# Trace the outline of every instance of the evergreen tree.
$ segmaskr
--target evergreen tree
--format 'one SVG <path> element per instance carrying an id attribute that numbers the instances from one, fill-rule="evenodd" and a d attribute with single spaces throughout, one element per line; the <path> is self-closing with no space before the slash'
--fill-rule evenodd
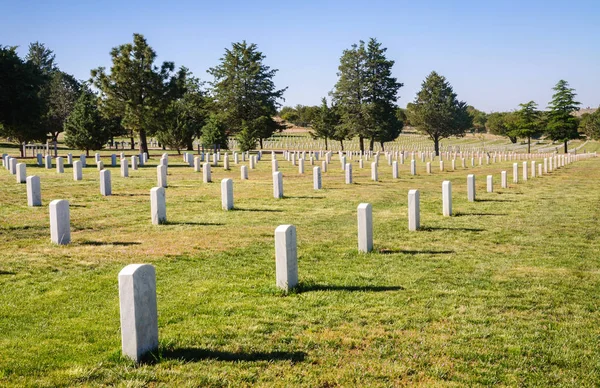
<path id="1" fill-rule="evenodd" d="M 564 152 L 568 153 L 568 140 L 579 138 L 578 127 L 579 125 L 578 118 L 572 114 L 579 110 L 580 103 L 575 100 L 576 93 L 574 93 L 574 89 L 570 88 L 568 82 L 564 80 L 560 80 L 553 89 L 555 92 L 549 105 L 547 135 L 554 141 L 562 141 L 564 144 Z"/>
<path id="2" fill-rule="evenodd" d="M 34 42 L 29 45 L 28 49 L 28 53 L 25 58 L 25 59 L 39 69 L 43 74 L 48 75 L 58 70 L 55 60 L 55 56 L 54 52 L 45 46 L 45 44 L 38 42 Z"/>
<path id="3" fill-rule="evenodd" d="M 202 143 L 208 145 L 217 145 L 224 149 L 228 149 L 228 138 L 227 134 L 226 127 L 223 121 L 219 116 L 215 114 L 211 114 L 208 119 L 206 123 L 202 129 Z"/>
<path id="4" fill-rule="evenodd" d="M 436 155 L 439 155 L 439 141 L 444 138 L 455 136 L 460 137 L 465 135 L 465 131 L 472 127 L 472 119 L 467 110 L 467 103 L 458 101 L 451 85 L 446 81 L 445 77 L 438 75 L 434 70 L 426 79 L 422 84 L 422 88 L 418 93 L 413 103 L 407 106 L 407 111 L 411 124 L 415 126 L 418 130 L 428 135 L 433 141 Z"/>
<path id="5" fill-rule="evenodd" d="M 276 90 L 273 79 L 277 71 L 264 64 L 265 55 L 259 51 L 255 44 L 248 44 L 244 41 L 240 43 L 233 43 L 232 49 L 226 49 L 219 65 L 207 70 L 214 78 L 212 84 L 212 94 L 214 98 L 216 111 L 221 113 L 229 131 L 234 134 L 243 132 L 243 142 L 247 147 L 260 141 L 261 149 L 263 139 L 270 137 L 276 131 L 284 129 L 284 127 L 273 120 L 279 106 L 278 100 L 282 98 L 283 94 L 287 88 Z M 250 137 L 254 137 L 253 141 Z"/>
<path id="6" fill-rule="evenodd" d="M 98 108 L 97 99 L 86 87 L 84 87 L 76 103 L 72 112 L 65 122 L 65 142 L 68 147 L 80 150 L 85 150 L 88 156 L 90 150 L 100 150 L 108 140 L 110 136 L 109 130 L 107 129 L 108 125 L 103 118 Z"/>
<path id="7" fill-rule="evenodd" d="M 111 71 L 107 74 L 105 68 L 101 67 L 91 71 L 93 83 L 101 92 L 101 108 L 106 117 L 118 116 L 122 117 L 122 124 L 124 128 L 139 135 L 140 142 L 139 146 L 140 152 L 148 152 L 147 139 L 147 134 L 156 130 L 156 123 L 160 121 L 158 117 L 172 100 L 169 91 L 175 77 L 173 73 L 175 65 L 171 62 L 163 62 L 160 68 L 154 65 L 156 54 L 141 34 L 133 34 L 133 44 L 129 43 L 111 49 L 112 64 Z"/>
<path id="8" fill-rule="evenodd" d="M 485 125 L 488 117 L 486 113 L 479 110 L 469 105 L 467 109 L 472 119 L 473 125 L 470 130 L 474 133 L 481 133 L 486 132 L 486 127 Z"/>
<path id="9" fill-rule="evenodd" d="M 488 115 L 485 125 L 487 131 L 491 134 L 501 136 L 505 136 L 509 138 L 513 144 L 517 142 L 517 137 L 515 133 L 511 130 L 512 126 L 511 123 L 514 119 L 514 113 L 506 112 L 495 112 Z"/>
<path id="10" fill-rule="evenodd" d="M 43 115 L 46 109 L 44 100 L 41 95 L 41 91 L 46 82 L 46 78 L 33 63 L 23 61 L 16 53 L 16 47 L 0 47 L 0 135 L 12 141 L 16 141 L 20 146 L 21 156 L 24 156 L 23 145 L 31 141 L 43 141 L 46 136 L 46 132 L 41 125 Z"/>
<path id="11" fill-rule="evenodd" d="M 537 109 L 537 104 L 533 101 L 519 105 L 521 109 L 513 113 L 514 120 L 507 123 L 509 131 L 512 135 L 517 137 L 526 138 L 528 146 L 527 152 L 530 153 L 531 149 L 531 137 L 535 137 L 541 134 L 543 125 L 542 121 L 541 114 Z"/>
<path id="12" fill-rule="evenodd" d="M 328 106 L 326 98 L 322 97 L 322 103 L 313 120 L 311 135 L 314 138 L 321 138 L 325 140 L 325 147 L 328 151 L 328 139 L 337 139 L 337 128 L 340 123 L 340 118 L 334 108 Z"/>

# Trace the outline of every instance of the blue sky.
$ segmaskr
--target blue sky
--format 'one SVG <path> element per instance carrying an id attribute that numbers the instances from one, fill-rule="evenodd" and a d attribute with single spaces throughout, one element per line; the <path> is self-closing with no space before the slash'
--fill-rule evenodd
<path id="1" fill-rule="evenodd" d="M 192 1 L 164 2 L 144 1 L 0 1 L 0 45 L 20 45 L 19 53 L 24 55 L 30 42 L 41 41 L 55 52 L 60 68 L 80 79 L 88 79 L 90 69 L 100 66 L 110 67 L 109 49 L 132 40 L 132 33 L 143 33 L 161 60 L 168 60 L 187 67 L 203 80 L 211 80 L 205 70 L 217 64 L 225 48 L 233 42 L 244 40 L 255 43 L 266 56 L 266 64 L 279 70 L 275 82 L 278 87 L 288 86 L 284 105 L 314 105 L 334 87 L 340 54 L 357 41 L 376 37 L 388 50 L 388 57 L 395 60 L 394 75 L 405 85 L 400 91 L 399 106 L 412 101 L 424 78 L 433 70 L 447 77 L 461 100 L 487 112 L 516 109 L 519 103 L 535 100 L 543 109 L 551 98 L 552 88 L 559 79 L 566 79 L 576 90 L 583 107 L 600 105 L 600 0 L 553 1 L 398 1 Z"/>

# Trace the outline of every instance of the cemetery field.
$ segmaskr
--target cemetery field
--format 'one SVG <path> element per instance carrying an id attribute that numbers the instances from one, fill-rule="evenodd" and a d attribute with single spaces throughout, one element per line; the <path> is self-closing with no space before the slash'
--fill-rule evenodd
<path id="1" fill-rule="evenodd" d="M 337 153 L 322 178 L 323 190 L 313 190 L 312 167 L 307 160 L 303 175 L 278 153 L 279 169 L 284 175 L 284 199 L 273 199 L 270 152 L 265 152 L 247 181 L 239 179 L 241 162 L 225 172 L 222 161 L 212 169 L 212 183 L 207 183 L 175 153 L 169 154 L 166 225 L 150 224 L 150 189 L 155 186 L 160 151 L 153 151 L 147 164 L 122 179 L 118 167 L 111 167 L 113 196 L 100 196 L 99 174 L 90 156 L 81 181 L 74 181 L 70 164 L 63 175 L 36 165 L 34 158 L 27 159 L 27 174 L 41 177 L 42 207 L 27 207 L 25 184 L 18 184 L 8 171 L 0 167 L 0 386 L 257 386 L 274 387 L 401 386 L 596 386 L 600 380 L 600 157 L 579 161 L 523 183 L 519 160 L 519 184 L 512 183 L 512 160 L 493 164 L 440 172 L 437 158 L 429 176 L 419 158 L 416 177 L 409 175 L 409 162 L 400 166 L 400 179 L 394 179 L 385 158 L 380 158 L 378 183 L 371 180 L 370 159 L 362 170 L 353 159 L 353 184 L 346 185 Z M 121 356 L 118 272 L 131 263 L 150 263 L 156 268 L 160 349 L 140 366 Z M 295 224 L 298 238 L 299 287 L 288 295 L 275 288 L 274 229 L 281 224 Z M 48 203 L 55 198 L 70 201 L 71 245 L 60 246 L 50 243 Z M 357 206 L 364 201 L 373 205 L 374 252 L 366 254 L 357 253 Z M 410 189 L 420 190 L 421 230 L 408 232 L 407 195 Z M 220 181 L 234 178 L 234 211 L 221 210 Z M 453 217 L 443 217 L 441 187 L 444 180 L 452 181 Z M 477 201 L 467 202 L 467 173 L 476 175 Z M 508 171 L 509 188 L 500 189 L 500 171 Z M 494 193 L 486 193 L 486 175 L 494 176 Z M 110 151 L 102 151 L 104 165 L 110 166 Z M 588 143 L 586 150 L 595 152 L 599 143 Z M 18 149 L 0 147 L 16 158 Z"/>

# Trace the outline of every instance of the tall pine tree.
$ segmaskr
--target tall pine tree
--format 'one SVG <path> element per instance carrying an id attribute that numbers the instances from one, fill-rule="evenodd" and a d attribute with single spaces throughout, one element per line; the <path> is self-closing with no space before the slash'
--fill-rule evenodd
<path id="1" fill-rule="evenodd" d="M 76 149 L 85 151 L 89 156 L 89 151 L 101 149 L 110 137 L 110 132 L 107 124 L 99 111 L 96 97 L 87 87 L 83 87 L 79 98 L 76 103 L 72 112 L 65 122 L 65 142 L 67 146 Z"/>
<path id="2" fill-rule="evenodd" d="M 555 92 L 549 105 L 548 117 L 547 134 L 553 141 L 562 141 L 564 144 L 564 152 L 568 153 L 568 141 L 579 137 L 578 129 L 579 123 L 578 118 L 572 114 L 579 110 L 580 103 L 575 100 L 576 93 L 573 93 L 575 89 L 569 88 L 568 82 L 564 80 L 560 80 L 553 89 Z"/>

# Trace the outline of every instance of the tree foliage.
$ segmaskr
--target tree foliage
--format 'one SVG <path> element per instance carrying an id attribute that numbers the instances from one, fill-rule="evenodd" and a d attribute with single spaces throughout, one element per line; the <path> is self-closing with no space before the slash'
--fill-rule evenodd
<path id="1" fill-rule="evenodd" d="M 214 78 L 211 91 L 214 101 L 216 110 L 221 113 L 228 130 L 233 134 L 238 133 L 246 146 L 251 146 L 258 141 L 262 144 L 262 140 L 269 137 L 276 131 L 284 129 L 282 125 L 273 120 L 279 106 L 279 101 L 287 88 L 276 89 L 273 78 L 278 70 L 272 69 L 263 63 L 265 55 L 259 51 L 256 44 L 250 44 L 243 42 L 233 43 L 231 49 L 226 49 L 220 64 L 207 70 Z"/>
<path id="2" fill-rule="evenodd" d="M 172 98 L 171 93 L 181 74 L 173 75 L 174 64 L 170 62 L 163 62 L 160 68 L 154 65 L 156 54 L 141 34 L 133 34 L 133 43 L 124 44 L 111 49 L 112 66 L 109 73 L 102 67 L 92 70 L 91 74 L 94 85 L 101 91 L 101 108 L 105 116 L 109 117 L 116 116 L 122 117 L 122 124 L 124 128 L 139 134 L 140 144 L 140 152 L 147 152 L 147 134 L 156 131 L 157 116 L 164 111 Z"/>
<path id="3" fill-rule="evenodd" d="M 321 138 L 325 140 L 325 149 L 328 150 L 328 139 L 337 140 L 343 142 L 345 139 L 346 135 L 338 131 L 340 123 L 340 117 L 336 110 L 336 106 L 328 106 L 326 98 L 323 96 L 321 105 L 318 109 L 313 120 L 311 135 L 314 138 Z"/>
<path id="4" fill-rule="evenodd" d="M 80 150 L 85 150 L 88 155 L 90 150 L 96 150 L 101 149 L 108 140 L 110 136 L 109 125 L 103 118 L 98 108 L 97 97 L 86 87 L 84 87 L 76 103 L 72 112 L 65 122 L 65 141 L 66 145 L 72 148 Z"/>
<path id="5" fill-rule="evenodd" d="M 539 136 L 543 130 L 543 124 L 541 112 L 537 109 L 537 105 L 533 100 L 526 103 L 518 104 L 521 108 L 513 113 L 513 119 L 507 123 L 508 125 L 509 131 L 513 136 L 527 139 L 528 149 L 529 154 L 531 150 L 531 138 Z"/>
<path id="6" fill-rule="evenodd" d="M 512 143 L 517 143 L 517 138 L 516 134 L 510 129 L 513 128 L 512 123 L 514 119 L 514 113 L 508 112 L 495 112 L 488 115 L 485 125 L 487 131 L 493 135 L 504 136 L 508 137 Z"/>
<path id="7" fill-rule="evenodd" d="M 291 123 L 296 126 L 303 127 L 311 127 L 315 119 L 318 114 L 320 107 L 318 106 L 305 106 L 300 104 L 293 107 L 285 106 L 280 110 L 279 115 L 284 121 Z"/>
<path id="8" fill-rule="evenodd" d="M 598 140 L 600 139 L 600 108 L 592 113 L 584 113 L 581 117 L 579 128 L 581 132 L 585 134 L 589 139 Z"/>
<path id="9" fill-rule="evenodd" d="M 361 151 L 364 151 L 363 139 L 370 139 L 370 149 L 373 149 L 373 142 L 378 141 L 383 142 L 395 139 L 399 134 L 402 128 L 402 123 L 398 120 L 396 103 L 398 90 L 404 85 L 390 74 L 395 61 L 387 59 L 385 55 L 386 50 L 376 39 L 371 38 L 366 46 L 364 41 L 352 45 L 350 49 L 343 51 L 338 69 L 338 80 L 331 94 L 336 105 L 339 109 L 343 130 L 351 135 L 358 136 Z"/>
<path id="10" fill-rule="evenodd" d="M 45 139 L 46 133 L 41 125 L 42 117 L 45 111 L 45 102 L 42 97 L 41 92 L 47 79 L 34 63 L 22 60 L 16 53 L 16 47 L 0 47 L 0 135 L 17 142 L 21 145 L 31 141 L 41 141 Z M 20 147 L 22 157 L 24 147 Z"/>
<path id="11" fill-rule="evenodd" d="M 472 119 L 473 126 L 469 129 L 473 133 L 486 133 L 486 126 L 485 126 L 488 116 L 485 112 L 479 110 L 470 105 L 467 108 L 467 110 Z"/>
<path id="12" fill-rule="evenodd" d="M 472 119 L 467 110 L 467 103 L 457 100 L 457 96 L 454 92 L 452 87 L 446 79 L 442 76 L 433 71 L 425 80 L 413 103 L 407 105 L 407 111 L 410 122 L 414 126 L 420 131 L 430 137 L 434 142 L 435 155 L 439 155 L 439 140 L 453 136 L 462 137 L 468 129 L 472 127 Z"/>
<path id="13" fill-rule="evenodd" d="M 209 116 L 207 121 L 202 130 L 202 143 L 206 145 L 218 145 L 222 149 L 228 149 L 228 140 L 227 129 L 225 124 L 222 119 L 218 115 L 213 113 Z"/>
<path id="14" fill-rule="evenodd" d="M 575 100 L 576 93 L 574 93 L 574 89 L 570 88 L 568 82 L 564 80 L 560 80 L 553 89 L 555 92 L 549 105 L 547 131 L 547 135 L 554 141 L 560 141 L 564 142 L 564 152 L 567 153 L 568 149 L 568 141 L 579 137 L 578 129 L 579 123 L 578 118 L 572 114 L 579 110 L 580 103 Z"/>

